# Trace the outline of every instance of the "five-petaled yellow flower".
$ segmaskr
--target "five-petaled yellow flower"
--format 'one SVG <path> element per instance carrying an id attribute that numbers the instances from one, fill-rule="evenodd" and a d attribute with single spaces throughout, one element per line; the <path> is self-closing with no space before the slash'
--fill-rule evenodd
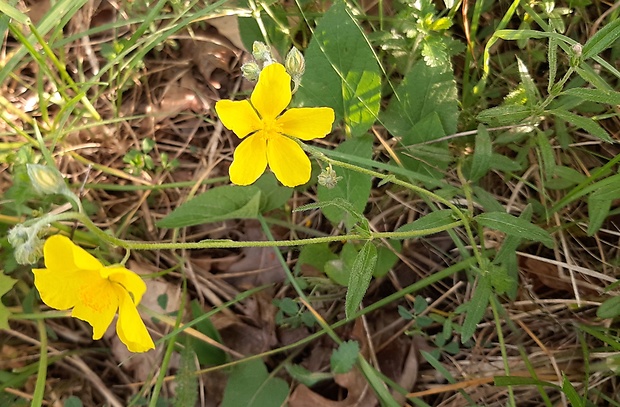
<path id="1" fill-rule="evenodd" d="M 265 170 L 268 164 L 278 180 L 285 186 L 292 187 L 309 182 L 311 171 L 311 162 L 294 138 L 305 140 L 325 137 L 330 131 L 335 117 L 333 109 L 327 107 L 305 108 L 292 108 L 281 114 L 291 101 L 291 78 L 282 64 L 274 63 L 264 68 L 260 74 L 258 82 L 249 100 L 240 101 L 222 100 L 217 102 L 215 108 L 218 115 L 224 126 L 232 131 L 241 139 L 245 138 L 235 151 L 233 161 L 229 171 L 231 182 L 240 185 L 249 185 L 256 181 Z"/>
<path id="2" fill-rule="evenodd" d="M 71 316 L 88 322 L 93 328 L 93 339 L 100 339 L 111 323 L 118 309 L 118 318 L 116 329 L 118 336 L 131 352 L 144 352 L 154 348 L 154 344 L 136 308 L 146 290 L 145 282 L 135 273 L 119 265 L 105 266 L 83 249 L 64 236 L 54 235 L 47 239 L 44 246 L 45 269 L 33 269 L 36 286 L 44 303 L 53 308 L 63 310 L 73 308 Z"/>

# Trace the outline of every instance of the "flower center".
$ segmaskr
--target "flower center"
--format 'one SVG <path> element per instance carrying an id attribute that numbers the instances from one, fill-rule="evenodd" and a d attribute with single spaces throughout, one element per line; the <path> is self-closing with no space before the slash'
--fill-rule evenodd
<path id="1" fill-rule="evenodd" d="M 112 283 L 107 279 L 101 279 L 95 284 L 92 282 L 86 284 L 80 287 L 79 298 L 81 303 L 92 310 L 93 312 L 98 313 L 102 312 L 104 309 L 109 308 L 111 304 L 118 301 L 111 285 Z"/>
<path id="2" fill-rule="evenodd" d="M 278 123 L 276 119 L 264 119 L 262 120 L 263 126 L 263 130 L 266 138 L 269 139 L 270 137 L 281 133 L 282 131 L 281 125 Z"/>

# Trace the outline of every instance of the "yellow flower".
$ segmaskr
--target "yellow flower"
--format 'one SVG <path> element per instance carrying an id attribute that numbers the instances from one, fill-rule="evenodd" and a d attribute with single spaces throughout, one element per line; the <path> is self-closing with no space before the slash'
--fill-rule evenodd
<path id="1" fill-rule="evenodd" d="M 36 286 L 44 303 L 53 308 L 63 310 L 73 308 L 71 316 L 88 322 L 93 328 L 93 339 L 100 339 L 111 323 L 118 309 L 117 333 L 122 342 L 133 352 L 143 352 L 154 348 L 154 344 L 136 308 L 146 290 L 145 282 L 135 273 L 119 265 L 105 267 L 98 260 L 65 236 L 55 235 L 46 240 L 44 247 L 45 269 L 33 269 Z"/>
<path id="2" fill-rule="evenodd" d="M 222 100 L 217 102 L 215 108 L 218 115 L 224 126 L 232 131 L 241 139 L 245 138 L 235 151 L 232 165 L 229 170 L 231 182 L 240 185 L 249 185 L 256 181 L 265 170 L 268 164 L 278 180 L 285 186 L 293 187 L 309 182 L 311 171 L 311 162 L 294 138 L 305 140 L 325 137 L 330 131 L 335 116 L 333 109 L 327 107 L 307 108 L 292 108 L 281 114 L 291 101 L 291 77 L 286 71 L 283 65 L 275 63 L 264 68 L 260 74 L 258 82 L 249 100 L 240 101 Z"/>

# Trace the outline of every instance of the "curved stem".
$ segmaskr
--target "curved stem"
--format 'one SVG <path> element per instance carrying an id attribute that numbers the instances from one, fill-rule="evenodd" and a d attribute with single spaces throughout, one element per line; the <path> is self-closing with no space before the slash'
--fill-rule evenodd
<path id="1" fill-rule="evenodd" d="M 332 165 L 369 175 L 376 178 L 401 186 L 419 194 L 427 197 L 446 206 L 453 211 L 456 216 L 460 219 L 470 242 L 474 256 L 480 265 L 483 264 L 481 254 L 477 246 L 470 224 L 470 218 L 465 214 L 455 205 L 448 200 L 434 193 L 423 188 L 405 181 L 400 180 L 390 173 L 388 175 L 364 168 L 360 167 L 356 165 L 333 159 L 327 156 L 313 147 L 300 143 L 303 149 L 318 159 Z M 396 232 L 387 232 L 388 235 Z"/>
<path id="2" fill-rule="evenodd" d="M 98 238 L 112 245 L 131 250 L 160 250 L 226 248 L 265 247 L 288 247 L 331 242 L 337 242 L 353 240 L 405 239 L 423 236 L 440 232 L 464 225 L 463 221 L 456 221 L 446 225 L 432 228 L 402 232 L 370 232 L 369 234 L 353 233 L 335 236 L 327 236 L 303 239 L 264 241 L 205 240 L 197 242 L 186 243 L 156 242 L 147 243 L 140 241 L 136 241 L 120 239 L 105 232 L 101 229 L 84 214 L 76 212 L 66 212 L 62 214 L 49 216 L 37 220 L 37 222 L 46 223 L 74 220 L 79 221 Z"/>

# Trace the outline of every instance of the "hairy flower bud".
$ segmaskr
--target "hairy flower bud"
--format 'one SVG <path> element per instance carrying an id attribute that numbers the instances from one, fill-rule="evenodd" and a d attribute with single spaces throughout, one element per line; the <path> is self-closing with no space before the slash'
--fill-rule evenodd
<path id="1" fill-rule="evenodd" d="M 24 244 L 29 238 L 28 228 L 21 224 L 19 224 L 9 230 L 7 239 L 10 245 L 15 248 L 20 245 Z"/>
<path id="2" fill-rule="evenodd" d="M 342 177 L 338 176 L 331 166 L 322 170 L 318 177 L 318 183 L 323 186 L 329 189 L 333 188 L 337 185 L 338 181 L 342 179 Z"/>
<path id="3" fill-rule="evenodd" d="M 260 62 L 264 62 L 271 63 L 273 60 L 269 46 L 264 43 L 256 40 L 253 44 L 252 54 L 256 61 Z"/>
<path id="4" fill-rule="evenodd" d="M 258 80 L 260 73 L 261 69 L 257 63 L 252 61 L 253 62 L 249 62 L 242 65 L 241 69 L 243 76 L 244 77 L 248 80 L 254 82 Z"/>
<path id="5" fill-rule="evenodd" d="M 35 264 L 43 255 L 43 241 L 37 237 L 33 237 L 24 243 L 15 247 L 14 252 L 14 256 L 17 263 L 23 265 L 28 265 Z"/>
<path id="6" fill-rule="evenodd" d="M 285 66 L 287 71 L 291 76 L 293 78 L 301 78 L 305 71 L 305 60 L 303 55 L 297 48 L 293 47 L 286 56 L 285 61 Z"/>
<path id="7" fill-rule="evenodd" d="M 63 194 L 67 191 L 67 187 L 61 174 L 54 168 L 37 164 L 27 164 L 27 172 L 33 186 L 37 192 L 43 195 L 56 194 Z"/>

